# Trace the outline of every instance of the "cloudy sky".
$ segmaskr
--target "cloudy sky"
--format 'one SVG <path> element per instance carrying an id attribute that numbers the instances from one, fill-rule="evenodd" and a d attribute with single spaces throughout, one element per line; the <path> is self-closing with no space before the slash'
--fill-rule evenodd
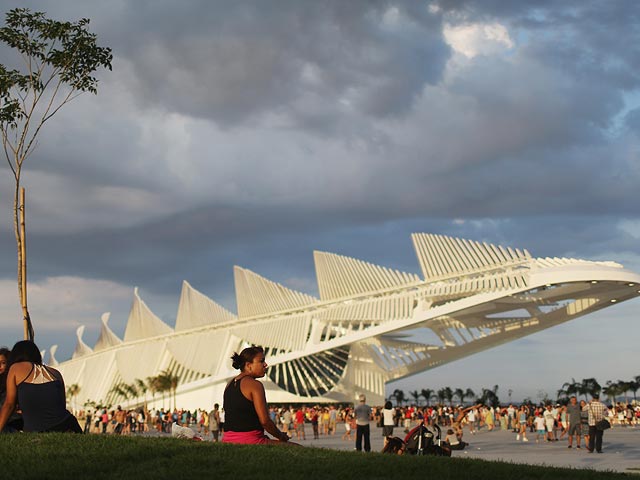
<path id="1" fill-rule="evenodd" d="M 306 293 L 317 294 L 312 254 L 316 248 L 411 272 L 419 271 L 409 236 L 413 232 L 433 232 L 528 249 L 533 255 L 615 260 L 640 273 L 640 210 L 637 200 L 640 170 L 640 4 L 634 0 L 609 2 L 532 0 L 352 1 L 45 1 L 20 0 L 19 4 L 64 20 L 88 17 L 100 43 L 114 50 L 113 72 L 100 72 L 99 94 L 81 96 L 46 126 L 37 149 L 25 164 L 28 210 L 30 307 L 40 347 L 59 344 L 58 360 L 68 359 L 73 350 L 77 325 L 86 324 L 85 340 L 90 346 L 97 339 L 100 313 L 111 310 L 111 326 L 122 336 L 135 285 L 155 313 L 173 326 L 182 280 L 235 311 L 232 266 L 237 264 Z M 553 394 L 566 379 L 594 376 L 601 380 L 629 379 L 640 372 L 630 359 L 637 355 L 639 300 L 635 300 L 389 386 L 402 389 L 500 385 L 503 398 L 511 387 L 514 398 L 535 397 L 540 390 Z M 10 213 L 11 178 L 5 165 L 0 180 L 0 343 L 11 344 L 22 335 L 15 277 L 15 248 Z M 2 48 L 0 63 L 15 62 L 10 51 Z M 0 0 L 3 13 L 18 5 L 14 1 Z"/>

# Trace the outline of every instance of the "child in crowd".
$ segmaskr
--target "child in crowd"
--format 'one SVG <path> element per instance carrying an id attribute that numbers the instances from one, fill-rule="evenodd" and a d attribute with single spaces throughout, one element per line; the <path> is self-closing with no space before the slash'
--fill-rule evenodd
<path id="1" fill-rule="evenodd" d="M 539 439 L 542 437 L 544 439 L 546 434 L 545 425 L 545 420 L 543 416 L 542 412 L 538 412 L 537 415 L 534 420 L 534 424 L 536 432 L 536 443 L 539 443 Z"/>

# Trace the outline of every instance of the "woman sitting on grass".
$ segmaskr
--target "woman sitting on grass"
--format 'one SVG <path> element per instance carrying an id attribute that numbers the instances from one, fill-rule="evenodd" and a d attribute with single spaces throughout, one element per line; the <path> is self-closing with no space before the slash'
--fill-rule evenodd
<path id="1" fill-rule="evenodd" d="M 453 429 L 448 429 L 444 442 L 448 445 L 451 450 L 463 450 L 468 444 L 460 439 L 456 433 Z"/>
<path id="2" fill-rule="evenodd" d="M 11 352 L 5 346 L 0 349 L 0 407 L 4 404 L 6 396 L 6 381 L 8 370 L 9 357 Z M 14 412 L 10 417 L 2 430 L 3 433 L 13 433 L 22 430 L 23 426 L 22 416 L 18 413 Z"/>
<path id="3" fill-rule="evenodd" d="M 258 346 L 246 348 L 239 354 L 235 353 L 231 358 L 233 362 L 233 367 L 241 372 L 227 386 L 224 392 L 225 430 L 222 442 L 229 443 L 256 444 L 297 444 L 287 443 L 289 438 L 286 433 L 279 431 L 269 416 L 264 387 L 257 379 L 265 376 L 267 367 L 263 348 Z M 265 431 L 270 434 L 278 440 L 270 439 L 265 435 Z"/>
<path id="4" fill-rule="evenodd" d="M 66 408 L 65 388 L 62 376 L 58 371 L 50 367 L 43 365 L 39 348 L 31 341 L 22 341 L 15 344 L 10 355 L 9 362 L 10 366 L 6 381 L 6 399 L 0 411 L 0 431 L 4 428 L 10 416 L 14 412 L 17 402 L 22 410 L 25 432 L 66 432 L 83 433 L 76 419 Z"/>

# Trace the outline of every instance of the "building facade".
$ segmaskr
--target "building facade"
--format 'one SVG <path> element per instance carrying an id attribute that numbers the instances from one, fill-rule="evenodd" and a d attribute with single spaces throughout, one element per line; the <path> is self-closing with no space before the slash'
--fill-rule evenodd
<path id="1" fill-rule="evenodd" d="M 231 313 L 184 281 L 174 328 L 155 316 L 136 291 L 123 339 L 119 338 L 108 326 L 109 313 L 103 314 L 100 337 L 92 348 L 82 340 L 83 327 L 79 327 L 77 345 L 72 359 L 58 364 L 53 346 L 50 361 L 62 371 L 67 385 L 77 383 L 81 389 L 74 401 L 76 408 L 88 402 L 111 405 L 135 406 L 146 402 L 152 406 L 173 406 L 167 397 L 149 392 L 127 395 L 121 387 L 143 383 L 160 372 L 168 372 L 176 378 L 175 401 L 181 408 L 210 408 L 213 403 L 221 403 L 223 389 L 234 373 L 229 359 L 233 352 L 253 344 L 265 347 L 269 369 L 264 381 L 268 400 L 274 403 L 352 402 L 362 392 L 371 404 L 382 404 L 385 397 L 385 384 L 551 327 L 640 295 L 640 276 L 615 263 L 562 258 L 533 258 L 528 251 L 432 234 L 412 234 L 412 240 L 423 276 L 406 273 L 332 253 L 314 252 L 319 298 L 297 292 L 241 267 L 233 267 L 238 315 Z"/>

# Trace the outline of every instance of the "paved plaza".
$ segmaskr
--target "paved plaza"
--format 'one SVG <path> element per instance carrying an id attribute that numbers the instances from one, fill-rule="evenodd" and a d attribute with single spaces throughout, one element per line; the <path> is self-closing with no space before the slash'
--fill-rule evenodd
<path id="1" fill-rule="evenodd" d="M 529 443 L 517 442 L 513 433 L 505 431 L 490 431 L 482 430 L 475 435 L 469 435 L 465 428 L 464 440 L 471 444 L 463 451 L 454 451 L 452 456 L 530 464 L 586 469 L 605 470 L 640 474 L 640 428 L 625 428 L 617 427 L 604 432 L 603 454 L 588 453 L 584 445 L 579 449 L 568 449 L 566 437 L 557 442 L 547 442 L 535 443 L 535 434 L 530 434 Z M 308 440 L 298 442 L 306 446 L 344 450 L 354 450 L 355 441 L 341 440 L 344 424 L 339 424 L 338 433 L 334 436 L 321 435 L 319 440 L 309 440 L 312 436 L 310 425 L 305 426 Z M 381 451 L 383 444 L 382 429 L 373 427 L 371 437 L 373 451 Z M 403 428 L 394 428 L 394 435 L 404 438 Z"/>
<path id="2" fill-rule="evenodd" d="M 556 442 L 535 442 L 535 433 L 529 433 L 529 442 L 516 441 L 516 434 L 507 431 L 495 430 L 491 432 L 482 429 L 476 435 L 469 435 L 466 428 L 463 441 L 470 443 L 464 451 L 453 451 L 452 458 L 475 458 L 490 461 L 501 461 L 525 464 L 598 470 L 640 474 L 640 427 L 616 427 L 604 432 L 603 450 L 602 454 L 588 452 L 582 442 L 581 449 L 567 448 L 568 443 L 566 437 Z M 305 425 L 306 440 L 297 440 L 295 436 L 292 440 L 306 447 L 323 448 L 346 451 L 355 451 L 355 436 L 350 440 L 341 440 L 345 424 L 339 423 L 336 435 L 320 435 L 319 440 L 313 440 L 311 425 Z M 383 447 L 382 429 L 372 425 L 371 434 L 371 446 L 373 452 L 380 452 Z M 393 435 L 404 439 L 404 428 L 396 427 Z M 156 431 L 144 435 L 157 436 Z M 211 441 L 211 436 L 207 435 L 204 440 Z"/>

